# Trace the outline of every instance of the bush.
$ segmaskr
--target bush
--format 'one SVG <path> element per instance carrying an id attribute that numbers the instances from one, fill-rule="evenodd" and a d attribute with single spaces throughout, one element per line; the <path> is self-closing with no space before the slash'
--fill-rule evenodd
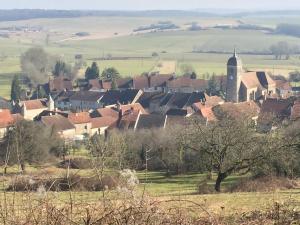
<path id="1" fill-rule="evenodd" d="M 208 180 L 206 179 L 204 180 L 199 182 L 199 184 L 197 186 L 197 193 L 200 194 L 210 194 L 215 192 L 212 186 L 210 184 L 209 186 L 207 182 Z"/>
<path id="2" fill-rule="evenodd" d="M 60 168 L 80 169 L 90 169 L 92 168 L 92 164 L 90 159 L 82 158 L 75 158 L 71 159 L 65 160 L 59 163 L 57 167 Z"/>
<path id="3" fill-rule="evenodd" d="M 59 178 L 39 179 L 26 176 L 18 177 L 11 182 L 6 191 L 24 192 L 25 191 L 29 192 L 34 191 L 38 191 L 42 187 L 48 191 L 70 191 L 68 190 L 77 191 L 101 191 L 105 189 L 114 189 L 118 187 L 120 183 L 118 176 L 109 176 L 107 175 L 102 178 L 102 180 L 97 177 L 92 177 L 88 178 L 73 174 L 68 177 L 66 176 Z"/>
<path id="4" fill-rule="evenodd" d="M 239 182 L 232 186 L 230 189 L 231 192 L 267 192 L 271 191 L 280 190 L 290 189 L 297 188 L 298 186 L 297 182 L 294 181 L 287 178 L 279 177 L 273 177 L 269 176 L 267 177 L 251 178 L 247 178 L 243 179 Z"/>

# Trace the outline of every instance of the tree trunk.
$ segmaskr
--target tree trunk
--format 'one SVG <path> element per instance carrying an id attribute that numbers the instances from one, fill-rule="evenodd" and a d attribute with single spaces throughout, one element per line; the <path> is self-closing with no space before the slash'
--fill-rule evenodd
<path id="1" fill-rule="evenodd" d="M 23 163 L 21 163 L 20 167 L 21 165 L 21 171 L 24 172 L 25 172 L 25 164 Z"/>
<path id="2" fill-rule="evenodd" d="M 219 171 L 218 175 L 215 185 L 215 190 L 218 192 L 220 192 L 221 188 L 221 184 L 223 180 L 227 177 L 227 173 L 220 173 Z"/>

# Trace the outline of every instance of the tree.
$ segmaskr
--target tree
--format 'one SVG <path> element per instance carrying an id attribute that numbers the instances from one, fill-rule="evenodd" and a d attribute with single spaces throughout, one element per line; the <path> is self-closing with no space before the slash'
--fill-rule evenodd
<path id="1" fill-rule="evenodd" d="M 219 93 L 218 84 L 216 80 L 215 74 L 213 74 L 210 78 L 208 82 L 208 86 L 207 91 L 208 95 L 212 96 L 213 95 L 218 95 Z"/>
<path id="2" fill-rule="evenodd" d="M 190 75 L 195 71 L 192 65 L 190 64 L 182 64 L 180 67 L 183 74 L 186 75 Z"/>
<path id="3" fill-rule="evenodd" d="M 120 74 L 119 73 L 114 67 L 111 67 L 106 69 L 102 72 L 102 76 L 101 74 L 102 79 L 109 81 L 111 81 L 116 80 L 120 78 Z"/>
<path id="4" fill-rule="evenodd" d="M 215 190 L 220 193 L 221 187 L 221 183 L 230 175 L 235 172 L 241 172 L 246 173 L 251 170 L 254 166 L 258 165 L 261 161 L 267 157 L 267 153 L 268 139 L 264 136 L 257 134 L 254 129 L 249 123 L 235 120 L 229 118 L 225 118 L 215 123 L 210 123 L 206 125 L 202 123 L 198 120 L 194 120 L 192 124 L 191 133 L 188 134 L 187 146 L 192 149 L 206 155 L 210 163 L 210 167 L 208 170 L 214 170 L 217 174 L 217 178 L 215 184 Z"/>
<path id="5" fill-rule="evenodd" d="M 98 79 L 100 74 L 100 71 L 98 66 L 96 62 L 93 62 L 91 66 L 92 67 L 88 67 L 85 74 L 85 78 L 88 80 L 94 79 Z"/>
<path id="6" fill-rule="evenodd" d="M 69 75 L 71 72 L 71 66 L 68 65 L 64 62 L 60 60 L 58 61 L 57 61 L 54 67 L 54 68 L 53 72 L 52 72 L 54 76 L 58 77 L 59 76 L 69 76 Z"/>
<path id="7" fill-rule="evenodd" d="M 275 56 L 275 59 L 281 60 L 284 55 L 285 57 L 285 59 L 289 59 L 290 55 L 293 54 L 293 50 L 290 45 L 286 42 L 282 41 L 276 44 L 271 46 L 270 49 L 271 53 Z"/>
<path id="8" fill-rule="evenodd" d="M 11 100 L 16 101 L 14 102 L 18 102 L 20 100 L 21 94 L 21 88 L 19 80 L 19 76 L 17 75 L 15 75 L 12 81 L 11 88 Z"/>
<path id="9" fill-rule="evenodd" d="M 113 90 L 117 90 L 118 88 L 118 86 L 115 79 L 112 79 L 111 84 L 111 89 Z"/>
<path id="10" fill-rule="evenodd" d="M 54 58 L 46 53 L 43 48 L 37 47 L 36 47 L 28 49 L 24 54 L 21 55 L 21 67 L 23 74 L 27 76 L 30 80 L 30 82 L 34 85 L 40 84 L 48 81 L 48 77 L 49 73 L 51 73 L 55 63 Z"/>
<path id="11" fill-rule="evenodd" d="M 50 153 L 53 149 L 58 147 L 62 142 L 53 128 L 46 128 L 42 125 L 31 121 L 25 121 L 25 120 L 17 123 L 7 132 L 0 146 L 2 150 L 0 156 L 3 160 L 7 160 L 8 164 L 18 164 L 23 172 L 25 171 L 25 163 L 33 164 L 37 164 L 45 162 L 50 159 Z"/>

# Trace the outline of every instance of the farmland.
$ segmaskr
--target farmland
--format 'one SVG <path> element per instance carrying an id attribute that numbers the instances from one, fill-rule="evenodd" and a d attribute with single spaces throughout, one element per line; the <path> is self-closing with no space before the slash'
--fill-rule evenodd
<path id="1" fill-rule="evenodd" d="M 274 17 L 264 19 L 257 17 L 234 18 L 224 17 L 194 17 L 173 17 L 169 18 L 159 17 L 143 17 L 139 18 L 131 17 L 110 17 L 109 19 L 102 17 L 95 17 L 52 19 L 36 19 L 12 22 L 0 22 L 0 28 L 12 26 L 23 26 L 42 27 L 41 32 L 15 32 L 7 38 L 0 38 L 0 55 L 1 95 L 9 97 L 9 84 L 13 74 L 20 72 L 20 55 L 30 47 L 41 46 L 49 53 L 58 57 L 72 64 L 76 54 L 82 54 L 87 66 L 93 61 L 98 61 L 101 70 L 108 67 L 114 67 L 124 76 L 134 76 L 157 69 L 159 65 L 166 65 L 167 69 L 161 68 L 165 72 L 174 72 L 179 75 L 183 73 L 182 69 L 183 65 L 189 65 L 195 70 L 199 77 L 207 79 L 211 73 L 222 74 L 226 73 L 226 62 L 231 51 L 236 46 L 239 52 L 260 52 L 267 51 L 271 45 L 284 40 L 291 45 L 298 45 L 300 38 L 267 33 L 255 30 L 242 30 L 212 29 L 196 31 L 186 31 L 187 23 L 196 22 L 204 27 L 208 27 L 220 24 L 237 24 L 241 19 L 245 22 L 271 27 L 275 27 L 280 21 Z M 298 56 L 293 56 L 288 60 L 276 60 L 270 55 L 241 55 L 246 69 L 264 70 L 276 74 L 281 74 L 287 76 L 291 71 L 300 70 L 300 60 Z M 141 26 L 156 23 L 160 21 L 171 21 L 175 24 L 181 26 L 178 30 L 158 32 L 133 33 L 133 29 Z M 99 60 L 108 55 L 115 57 L 130 57 L 125 60 Z M 86 32 L 91 35 L 85 37 L 79 37 L 74 34 L 79 32 Z M 219 53 L 196 53 L 192 51 L 196 48 L 204 52 L 214 51 Z M 286 22 L 296 21 L 296 17 L 283 17 Z M 153 52 L 157 53 L 158 57 L 151 57 Z"/>

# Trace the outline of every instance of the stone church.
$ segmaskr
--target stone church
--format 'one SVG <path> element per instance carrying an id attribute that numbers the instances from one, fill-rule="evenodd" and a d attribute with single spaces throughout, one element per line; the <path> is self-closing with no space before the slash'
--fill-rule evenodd
<path id="1" fill-rule="evenodd" d="M 244 71 L 241 59 L 240 59 L 235 50 L 233 56 L 228 60 L 227 67 L 227 80 L 226 101 L 235 103 L 261 99 L 266 97 L 269 95 L 276 93 L 276 85 L 274 81 L 266 72 L 248 71 Z"/>

